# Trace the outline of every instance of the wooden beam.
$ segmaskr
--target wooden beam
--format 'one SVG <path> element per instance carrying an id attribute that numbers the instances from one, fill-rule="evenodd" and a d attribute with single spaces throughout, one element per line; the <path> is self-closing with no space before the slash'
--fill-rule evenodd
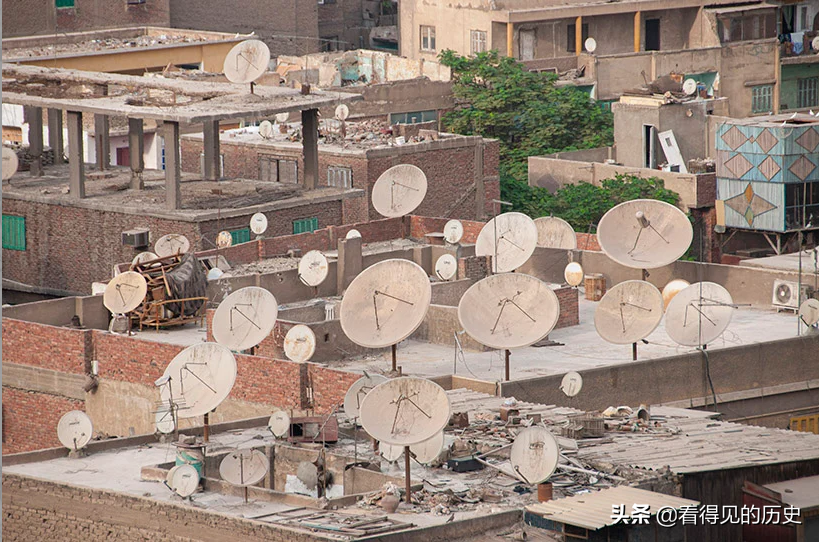
<path id="1" fill-rule="evenodd" d="M 583 49 L 582 28 L 582 16 L 577 16 L 575 22 L 575 52 L 576 56 L 580 55 Z"/>
<path id="2" fill-rule="evenodd" d="M 640 52 L 641 48 L 641 11 L 634 12 L 634 52 Z"/>

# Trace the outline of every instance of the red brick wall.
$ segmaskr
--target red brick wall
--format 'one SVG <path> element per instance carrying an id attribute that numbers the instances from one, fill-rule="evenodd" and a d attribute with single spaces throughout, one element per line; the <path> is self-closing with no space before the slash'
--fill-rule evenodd
<path id="1" fill-rule="evenodd" d="M 153 386 L 153 382 L 162 375 L 167 365 L 177 354 L 183 350 L 184 346 L 156 342 L 104 332 L 94 331 L 94 354 L 99 363 L 99 374 L 101 378 Z"/>
<path id="2" fill-rule="evenodd" d="M 313 407 L 317 412 L 324 413 L 329 412 L 337 405 L 343 402 L 344 395 L 351 385 L 362 376 L 361 375 L 352 373 L 323 367 L 313 364 L 308 364 L 309 378 L 313 388 Z"/>
<path id="3" fill-rule="evenodd" d="M 560 305 L 560 315 L 557 323 L 554 329 L 577 325 L 579 324 L 579 310 L 578 306 L 579 292 L 576 288 L 565 287 L 554 290 L 558 298 Z"/>
<path id="4" fill-rule="evenodd" d="M 424 239 L 425 234 L 436 232 L 442 232 L 445 225 L 449 219 L 411 215 L 411 222 L 410 237 L 414 239 Z M 463 244 L 474 244 L 478 235 L 485 224 L 484 222 L 467 220 L 461 220 L 464 229 L 464 233 L 460 243 Z"/>
<path id="5" fill-rule="evenodd" d="M 56 431 L 57 424 L 62 415 L 71 410 L 84 410 L 84 402 L 48 394 L 21 390 L 4 386 L 2 398 L 2 431 L 3 437 L 2 454 L 8 454 L 61 446 Z"/>
<path id="6" fill-rule="evenodd" d="M 22 321 L 9 318 L 2 318 L 2 347 L 3 361 L 18 364 L 46 368 L 67 373 L 82 374 L 86 373 L 86 362 L 91 359 L 89 349 L 92 330 L 78 330 Z"/>
<path id="7" fill-rule="evenodd" d="M 360 196 L 362 197 L 350 198 L 351 197 L 345 198 L 342 202 L 342 224 L 348 224 L 366 222 L 368 219 L 368 201 L 366 192 Z"/>
<path id="8" fill-rule="evenodd" d="M 580 233 L 576 233 L 577 243 L 577 248 L 580 250 L 601 251 L 597 238 L 597 234 Z"/>

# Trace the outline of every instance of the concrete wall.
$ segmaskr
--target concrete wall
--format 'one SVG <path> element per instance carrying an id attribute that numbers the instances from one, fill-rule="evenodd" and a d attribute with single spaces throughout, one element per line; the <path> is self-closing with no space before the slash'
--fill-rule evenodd
<path id="1" fill-rule="evenodd" d="M 350 118 L 354 120 L 358 119 L 377 118 L 383 120 L 389 120 L 389 113 L 406 113 L 431 110 L 439 111 L 439 119 L 444 111 L 455 108 L 455 99 L 452 93 L 452 83 L 448 81 L 432 81 L 425 78 L 415 78 L 404 80 L 379 84 L 343 87 L 343 92 L 360 94 L 364 100 L 350 104 Z M 321 111 L 324 116 L 333 117 L 333 107 Z"/>
<path id="2" fill-rule="evenodd" d="M 96 329 L 108 329 L 109 314 L 102 301 L 102 296 L 87 296 L 85 297 L 69 297 L 23 304 L 5 308 L 4 316 L 20 320 L 41 323 L 56 326 L 65 326 L 70 325 L 73 316 L 79 316 L 81 325 L 87 328 Z"/>
<path id="3" fill-rule="evenodd" d="M 323 40 L 321 44 L 325 47 L 337 47 L 342 50 L 353 49 L 367 46 L 369 42 L 369 26 L 375 23 L 364 19 L 364 9 L 362 0 L 337 0 L 332 3 L 319 3 L 317 16 L 319 37 Z"/>

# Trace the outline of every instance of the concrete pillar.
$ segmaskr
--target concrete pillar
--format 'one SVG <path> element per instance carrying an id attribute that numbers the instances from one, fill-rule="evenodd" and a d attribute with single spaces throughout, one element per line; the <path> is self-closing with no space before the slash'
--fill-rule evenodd
<path id="1" fill-rule="evenodd" d="M 29 149 L 28 153 L 31 158 L 30 169 L 30 173 L 32 177 L 41 177 L 43 174 L 43 166 L 42 157 L 44 148 L 43 137 L 42 107 L 24 106 L 24 113 L 25 120 L 29 125 Z"/>
<path id="2" fill-rule="evenodd" d="M 510 22 L 507 25 L 507 56 L 514 59 L 514 24 Z"/>
<path id="3" fill-rule="evenodd" d="M 178 122 L 171 122 L 165 121 L 163 128 L 163 132 L 165 148 L 165 184 L 166 208 L 171 209 L 177 209 L 181 208 L 181 192 L 180 141 L 180 128 Z"/>
<path id="4" fill-rule="evenodd" d="M 337 275 L 337 295 L 342 295 L 346 288 L 352 281 L 363 269 L 362 246 L 362 239 L 358 237 L 350 239 L 339 239 L 338 244 Z"/>
<path id="5" fill-rule="evenodd" d="M 74 199 L 80 199 L 85 197 L 84 172 L 84 150 L 83 137 L 82 112 L 67 111 L 70 176 L 69 180 L 70 196 Z"/>
<path id="6" fill-rule="evenodd" d="M 109 168 L 110 160 L 109 121 L 109 119 L 107 115 L 94 114 L 95 128 L 95 141 L 96 161 L 97 169 L 101 171 Z"/>
<path id="7" fill-rule="evenodd" d="M 220 157 L 219 120 L 214 121 L 207 121 L 203 123 L 203 127 L 204 137 L 203 141 L 204 159 L 204 169 L 203 174 L 204 180 L 217 181 L 221 178 Z"/>
<path id="8" fill-rule="evenodd" d="M 583 50 L 582 20 L 582 16 L 577 16 L 575 23 L 575 50 L 576 56 L 579 56 Z"/>
<path id="9" fill-rule="evenodd" d="M 304 173 L 304 189 L 311 190 L 317 188 L 319 176 L 318 167 L 318 109 L 302 110 L 302 137 L 303 151 Z"/>
<path id="10" fill-rule="evenodd" d="M 143 119 L 128 118 L 129 136 L 129 151 L 131 174 L 131 181 L 130 185 L 131 189 L 142 190 L 144 187 L 143 173 L 144 169 L 144 144 Z"/>
<path id="11" fill-rule="evenodd" d="M 49 132 L 49 145 L 53 152 L 55 165 L 64 163 L 63 116 L 62 110 L 58 109 L 48 109 L 47 115 Z"/>
<path id="12" fill-rule="evenodd" d="M 637 11 L 634 15 L 634 21 L 633 26 L 634 30 L 633 34 L 634 36 L 634 40 L 633 44 L 634 48 L 634 52 L 640 52 L 641 48 L 641 12 Z"/>

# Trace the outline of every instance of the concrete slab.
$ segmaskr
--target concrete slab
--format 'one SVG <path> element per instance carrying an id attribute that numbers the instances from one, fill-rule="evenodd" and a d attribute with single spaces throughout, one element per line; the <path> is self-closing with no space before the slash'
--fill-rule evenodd
<path id="1" fill-rule="evenodd" d="M 768 269 L 799 272 L 799 265 L 800 253 L 797 252 L 788 254 L 743 260 L 738 264 L 742 266 Z M 810 276 L 804 277 L 805 281 L 815 287 L 815 282 L 819 276 L 819 250 L 806 250 L 801 253 L 803 275 L 810 274 Z"/>

